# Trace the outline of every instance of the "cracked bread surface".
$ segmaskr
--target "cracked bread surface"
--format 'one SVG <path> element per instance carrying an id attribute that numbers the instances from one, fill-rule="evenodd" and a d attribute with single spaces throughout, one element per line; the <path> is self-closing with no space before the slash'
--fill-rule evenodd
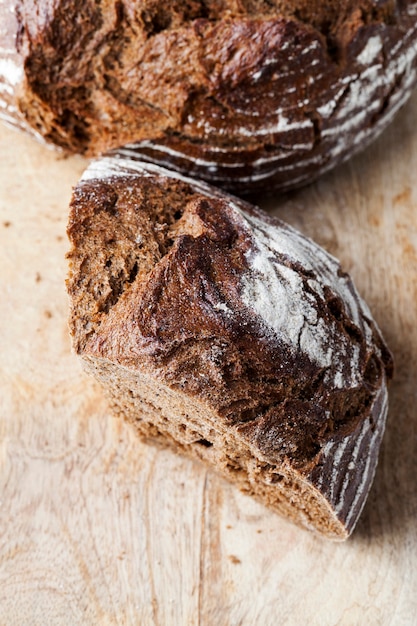
<path id="1" fill-rule="evenodd" d="M 71 243 L 68 288 L 71 303 L 70 326 L 75 351 L 82 357 L 85 367 L 103 383 L 116 412 L 134 424 L 141 436 L 206 461 L 245 491 L 287 517 L 322 534 L 339 540 L 347 537 L 355 525 L 372 482 L 387 411 L 387 379 L 392 375 L 392 360 L 371 314 L 338 262 L 310 240 L 288 226 L 244 202 L 204 184 L 137 160 L 135 153 L 124 150 L 117 156 L 107 156 L 92 163 L 73 192 L 68 230 Z"/>
<path id="2" fill-rule="evenodd" d="M 0 118 L 23 127 L 69 151 L 93 155 L 126 144 L 133 144 L 143 158 L 241 192 L 275 187 L 285 189 L 305 184 L 357 151 L 379 134 L 410 94 L 416 80 L 417 48 L 417 2 L 384 0 L 285 1 L 273 0 L 195 0 L 165 3 L 155 0 L 67 1 L 6 0 L 0 4 L 0 16 L 5 25 L 0 32 Z"/>

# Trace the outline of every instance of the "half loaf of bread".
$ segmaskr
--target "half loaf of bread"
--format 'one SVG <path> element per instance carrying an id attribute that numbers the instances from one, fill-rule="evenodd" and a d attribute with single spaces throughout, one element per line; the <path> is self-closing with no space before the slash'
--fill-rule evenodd
<path id="1" fill-rule="evenodd" d="M 105 1 L 81 0 L 3 0 L 0 5 L 0 117 L 68 150 L 92 155 L 133 142 L 144 158 L 237 191 L 271 188 L 287 188 L 304 184 L 357 151 L 378 135 L 409 96 L 417 77 L 417 2 L 410 0 L 180 0 Z"/>
<path id="2" fill-rule="evenodd" d="M 105 157 L 92 163 L 73 192 L 68 232 L 71 242 L 68 288 L 71 304 L 70 326 L 75 350 L 82 358 L 87 369 L 102 382 L 117 413 L 130 421 L 144 438 L 169 444 L 179 451 L 206 461 L 241 489 L 296 522 L 334 539 L 345 539 L 357 521 L 373 479 L 387 411 L 387 381 L 392 371 L 392 360 L 371 314 L 337 261 L 309 239 L 256 208 L 218 190 L 139 161 L 125 150 L 119 155 Z"/>

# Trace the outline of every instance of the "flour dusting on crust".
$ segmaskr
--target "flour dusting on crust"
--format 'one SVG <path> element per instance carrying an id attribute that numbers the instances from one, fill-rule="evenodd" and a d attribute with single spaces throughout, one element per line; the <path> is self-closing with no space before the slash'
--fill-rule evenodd
<path id="1" fill-rule="evenodd" d="M 360 321 L 365 311 L 369 316 L 369 311 L 346 276 L 337 274 L 340 267 L 337 261 L 302 235 L 284 225 L 276 226 L 254 216 L 246 217 L 253 233 L 254 248 L 246 254 L 252 271 L 243 278 L 242 300 L 258 314 L 269 331 L 286 344 L 295 352 L 301 350 L 314 362 L 328 370 L 326 377 L 337 387 L 354 386 L 360 381 L 359 348 L 346 337 L 342 337 L 335 321 L 324 320 L 320 315 L 320 309 L 326 306 L 323 291 L 324 284 L 344 303 L 346 313 L 356 325 L 365 326 L 364 330 L 370 346 L 372 339 L 372 332 L 368 324 Z M 341 365 L 350 354 L 350 368 L 342 372 Z M 305 276 L 313 272 L 317 274 L 317 280 L 306 280 Z M 297 271 L 292 268 L 290 264 L 297 265 Z"/>

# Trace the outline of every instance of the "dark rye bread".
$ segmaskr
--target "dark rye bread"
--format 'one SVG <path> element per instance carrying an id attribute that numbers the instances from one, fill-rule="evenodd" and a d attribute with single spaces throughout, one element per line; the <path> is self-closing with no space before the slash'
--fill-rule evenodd
<path id="1" fill-rule="evenodd" d="M 371 314 L 337 261 L 314 243 L 286 225 L 234 197 L 123 153 L 119 158 L 109 156 L 92 163 L 73 192 L 68 232 L 71 243 L 68 288 L 71 303 L 70 326 L 75 351 L 81 356 L 87 370 L 103 383 L 116 412 L 131 422 L 145 439 L 171 445 L 175 450 L 206 461 L 245 492 L 298 523 L 336 540 L 348 537 L 362 509 L 374 475 L 387 409 L 387 380 L 392 374 L 392 360 Z"/>
<path id="2" fill-rule="evenodd" d="M 4 0 L 0 5 L 0 98 L 4 99 L 0 117 L 24 127 L 70 151 L 93 155 L 132 142 L 144 158 L 240 192 L 274 187 L 284 189 L 306 183 L 368 143 L 385 127 L 410 93 L 416 79 L 417 37 L 417 2 L 386 0 L 197 0 L 162 2 L 155 0 L 130 1 L 54 0 Z"/>

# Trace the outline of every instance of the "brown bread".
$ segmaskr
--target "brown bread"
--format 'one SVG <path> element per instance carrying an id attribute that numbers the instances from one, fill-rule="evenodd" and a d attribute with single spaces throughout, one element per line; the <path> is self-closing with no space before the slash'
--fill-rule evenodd
<path id="1" fill-rule="evenodd" d="M 410 93 L 416 78 L 417 38 L 417 2 L 382 0 L 203 0 L 160 2 L 156 0 L 55 1 L 6 0 L 0 4 L 0 117 L 24 127 L 69 151 L 92 155 L 133 142 L 145 158 L 238 191 L 293 187 L 308 182 L 367 144 L 384 128 Z"/>
<path id="2" fill-rule="evenodd" d="M 126 151 L 93 162 L 74 191 L 68 231 L 71 243 L 68 289 L 71 301 L 70 326 L 75 350 L 108 392 L 116 412 L 133 423 L 144 438 L 168 444 L 183 453 L 206 461 L 240 488 L 300 524 L 334 539 L 344 539 L 351 533 L 363 506 L 374 475 L 387 409 L 387 380 L 392 374 L 392 360 L 371 314 L 337 261 L 309 239 L 252 206 L 208 186 L 136 160 Z"/>

